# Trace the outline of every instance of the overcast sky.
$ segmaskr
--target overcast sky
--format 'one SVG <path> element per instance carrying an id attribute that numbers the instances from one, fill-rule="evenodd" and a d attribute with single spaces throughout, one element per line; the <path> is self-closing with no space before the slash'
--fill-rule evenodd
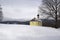
<path id="1" fill-rule="evenodd" d="M 30 17 L 30 19 L 36 17 L 36 16 L 38 13 L 38 7 L 41 3 L 41 0 L 0 0 L 0 4 L 2 5 L 4 17 L 13 18 L 19 19 L 24 18 L 25 18 L 29 19 Z"/>

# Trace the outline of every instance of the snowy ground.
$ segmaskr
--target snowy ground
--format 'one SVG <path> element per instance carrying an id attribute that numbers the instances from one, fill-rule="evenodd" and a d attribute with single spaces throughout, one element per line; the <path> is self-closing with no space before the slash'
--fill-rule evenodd
<path id="1" fill-rule="evenodd" d="M 39 28 L 39 26 L 35 27 L 37 26 L 32 27 L 34 26 L 22 25 L 12 25 L 4 24 L 0 24 L 0 40 L 60 40 L 60 29 L 57 29 L 48 27 L 44 27 L 40 26 Z"/>

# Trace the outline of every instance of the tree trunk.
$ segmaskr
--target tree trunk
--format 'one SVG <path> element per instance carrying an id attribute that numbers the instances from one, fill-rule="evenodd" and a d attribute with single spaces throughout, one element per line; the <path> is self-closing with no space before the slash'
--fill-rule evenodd
<path id="1" fill-rule="evenodd" d="M 55 14 L 55 28 L 59 28 L 57 26 L 57 0 L 55 0 L 56 5 L 54 6 L 56 7 Z"/>
<path id="2" fill-rule="evenodd" d="M 55 11 L 55 28 L 57 28 L 57 11 Z"/>

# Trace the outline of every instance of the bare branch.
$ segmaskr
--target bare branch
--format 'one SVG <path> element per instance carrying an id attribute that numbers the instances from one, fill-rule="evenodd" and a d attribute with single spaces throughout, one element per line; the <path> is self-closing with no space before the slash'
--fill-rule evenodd
<path id="1" fill-rule="evenodd" d="M 54 5 L 51 4 L 53 3 L 49 3 L 51 2 L 47 0 L 44 2 L 46 6 L 48 6 L 53 9 L 55 10 Z"/>

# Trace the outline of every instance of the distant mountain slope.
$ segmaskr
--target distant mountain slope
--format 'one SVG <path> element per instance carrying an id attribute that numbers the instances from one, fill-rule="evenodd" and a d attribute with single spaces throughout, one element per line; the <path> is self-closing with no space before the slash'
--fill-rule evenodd
<path id="1" fill-rule="evenodd" d="M 3 17 L 3 21 L 30 21 L 32 19 L 17 19 L 9 18 L 5 17 L 4 19 Z"/>

